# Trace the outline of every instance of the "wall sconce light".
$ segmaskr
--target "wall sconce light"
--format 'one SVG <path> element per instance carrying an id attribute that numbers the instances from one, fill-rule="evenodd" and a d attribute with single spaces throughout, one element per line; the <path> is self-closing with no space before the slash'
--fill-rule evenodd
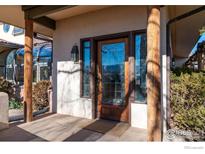
<path id="1" fill-rule="evenodd" d="M 71 60 L 74 62 L 78 62 L 79 60 L 79 52 L 77 44 L 76 44 L 72 47 L 71 54 Z"/>
<path id="2" fill-rule="evenodd" d="M 175 58 L 172 58 L 172 67 L 175 68 Z"/>

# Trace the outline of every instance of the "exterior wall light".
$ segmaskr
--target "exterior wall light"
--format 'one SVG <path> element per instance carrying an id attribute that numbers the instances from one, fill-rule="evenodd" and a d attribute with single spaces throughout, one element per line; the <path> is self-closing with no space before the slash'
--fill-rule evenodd
<path id="1" fill-rule="evenodd" d="M 72 47 L 71 54 L 71 60 L 74 62 L 78 62 L 79 60 L 79 52 L 77 44 L 76 44 Z"/>
<path id="2" fill-rule="evenodd" d="M 175 63 L 175 58 L 172 58 L 172 67 L 175 68 L 176 62 Z"/>

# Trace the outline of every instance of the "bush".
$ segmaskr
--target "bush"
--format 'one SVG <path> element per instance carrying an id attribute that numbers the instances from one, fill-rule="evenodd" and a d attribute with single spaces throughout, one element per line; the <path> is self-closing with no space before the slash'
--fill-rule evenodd
<path id="1" fill-rule="evenodd" d="M 10 100 L 11 99 L 14 97 L 14 93 L 13 84 L 10 82 L 6 80 L 2 77 L 0 77 L 0 92 L 4 92 L 8 94 Z"/>
<path id="2" fill-rule="evenodd" d="M 203 72 L 194 72 L 190 70 L 186 69 L 186 72 L 183 68 L 182 70 L 179 69 L 174 71 L 171 74 L 171 85 L 170 83 L 171 93 L 170 97 L 171 105 L 171 119 L 173 126 L 171 127 L 173 127 L 184 130 L 191 130 L 192 132 L 199 133 L 197 134 L 205 133 L 205 73 Z"/>
<path id="3" fill-rule="evenodd" d="M 9 109 L 23 109 L 23 104 L 20 102 L 12 99 L 12 100 L 9 101 Z"/>
<path id="4" fill-rule="evenodd" d="M 51 85 L 50 81 L 41 81 L 39 82 L 35 85 L 34 85 L 32 97 L 33 101 L 33 109 L 36 110 L 40 110 L 44 108 L 45 107 L 49 106 L 48 94 L 48 90 L 51 86 Z"/>

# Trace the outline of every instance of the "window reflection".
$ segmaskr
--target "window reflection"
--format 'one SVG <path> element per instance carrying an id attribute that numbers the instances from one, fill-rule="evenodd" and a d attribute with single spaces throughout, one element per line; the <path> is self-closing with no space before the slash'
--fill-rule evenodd
<path id="1" fill-rule="evenodd" d="M 18 27 L 14 27 L 13 32 L 12 32 L 14 36 L 23 34 L 24 33 L 24 29 Z"/>
<path id="2" fill-rule="evenodd" d="M 119 42 L 121 43 L 106 44 L 102 45 L 101 53 L 102 55 L 102 81 L 103 95 L 103 99 L 102 103 L 106 104 L 123 105 L 124 93 L 124 70 L 125 50 L 125 43 L 123 42 Z"/>
<path id="3" fill-rule="evenodd" d="M 146 58 L 147 54 L 146 40 L 146 34 L 137 34 L 135 37 L 135 100 L 141 103 L 145 103 L 146 101 Z"/>
<path id="4" fill-rule="evenodd" d="M 90 81 L 89 77 L 90 67 L 90 41 L 87 41 L 83 42 L 83 96 L 90 96 Z"/>
<path id="5" fill-rule="evenodd" d="M 8 24 L 3 24 L 3 31 L 6 33 L 8 33 L 10 28 L 10 25 Z"/>
<path id="6" fill-rule="evenodd" d="M 9 80 L 13 80 L 14 78 L 13 73 L 14 75 L 14 68 L 15 64 L 14 66 L 15 57 L 14 54 L 15 56 L 15 50 L 14 50 L 10 52 L 7 57 L 6 62 L 6 79 Z"/>

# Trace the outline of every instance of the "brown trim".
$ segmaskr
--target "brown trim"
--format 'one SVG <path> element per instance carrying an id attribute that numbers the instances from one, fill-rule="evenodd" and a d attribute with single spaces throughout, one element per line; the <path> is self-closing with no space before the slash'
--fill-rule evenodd
<path id="1" fill-rule="evenodd" d="M 128 57 L 129 63 L 129 87 L 130 97 L 128 98 L 129 100 L 128 99 L 129 103 L 128 105 L 129 115 L 129 122 L 131 125 L 131 102 L 132 104 L 135 100 L 135 94 L 134 90 L 136 89 L 134 89 L 135 85 L 134 87 L 135 81 L 135 53 L 134 55 L 135 51 L 134 53 L 135 49 L 134 51 L 135 47 L 135 39 L 134 35 L 135 36 L 134 32 L 131 32 L 129 38 L 129 59 Z"/>
<path id="2" fill-rule="evenodd" d="M 22 8 L 22 9 L 24 12 L 28 12 L 30 20 L 31 19 L 35 19 L 41 17 L 47 16 L 47 15 L 61 11 L 67 9 L 77 6 L 75 5 L 42 5 L 38 6 L 40 5 L 27 6 L 23 5 Z"/>
<path id="3" fill-rule="evenodd" d="M 98 70 L 97 68 L 98 75 L 98 98 L 97 104 L 98 112 L 97 114 L 99 118 L 106 118 L 114 120 L 118 120 L 126 122 L 128 122 L 130 121 L 129 116 L 129 81 L 129 63 L 127 58 L 126 60 L 126 55 L 130 54 L 129 53 L 129 46 L 128 42 L 129 42 L 128 37 L 121 37 L 121 38 L 98 41 Z M 125 69 L 124 67 L 125 72 L 124 74 L 125 78 L 124 83 L 125 81 L 125 103 L 123 106 L 113 105 L 106 105 L 102 103 L 102 92 L 103 94 L 102 87 L 102 77 L 101 54 L 101 48 L 102 44 L 113 43 L 120 42 L 125 42 L 126 46 L 125 53 L 125 59 L 124 63 Z M 110 118 L 109 115 L 112 115 Z"/>
<path id="4" fill-rule="evenodd" d="M 101 41 L 109 39 L 114 39 L 127 37 L 129 38 L 131 33 L 135 34 L 146 33 L 146 29 L 142 29 L 138 30 L 135 30 L 123 32 L 115 33 L 111 34 L 107 34 L 98 36 L 89 37 L 81 38 L 80 40 L 86 41 L 84 40 L 89 40 L 93 39 L 95 41 Z"/>
<path id="5" fill-rule="evenodd" d="M 193 10 L 187 12 L 174 18 L 170 20 L 169 20 L 167 24 L 172 24 L 170 23 L 176 22 L 183 19 L 191 16 L 203 11 L 205 11 L 205 6 L 200 6 L 202 7 L 199 7 Z"/>
<path id="6" fill-rule="evenodd" d="M 83 51 L 83 40 L 80 40 L 80 50 L 79 57 L 80 71 L 80 97 L 84 96 L 83 95 L 83 89 L 82 91 L 83 85 L 82 86 L 83 83 L 83 73 L 82 72 L 83 66 L 82 62 L 83 64 L 83 53 L 82 55 Z"/>

